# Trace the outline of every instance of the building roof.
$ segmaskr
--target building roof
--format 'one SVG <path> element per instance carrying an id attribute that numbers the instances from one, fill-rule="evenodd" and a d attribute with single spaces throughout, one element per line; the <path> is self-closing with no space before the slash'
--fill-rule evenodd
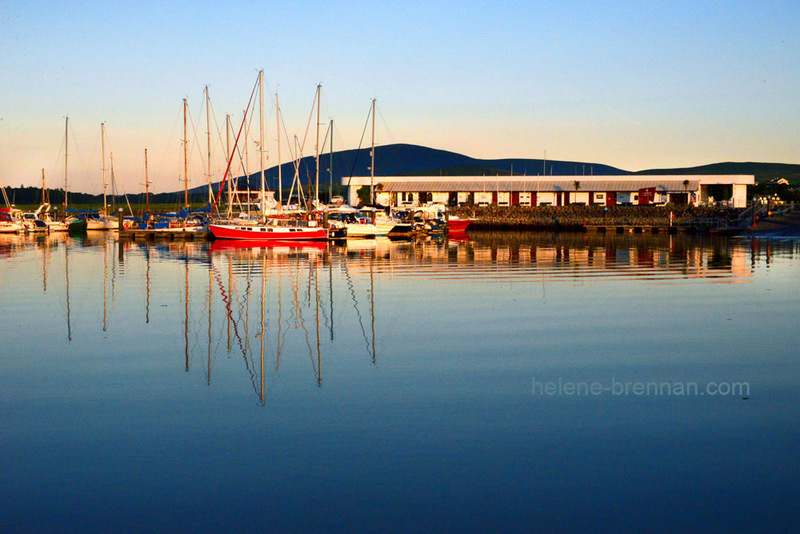
<path id="1" fill-rule="evenodd" d="M 496 191 L 509 192 L 591 192 L 636 191 L 647 188 L 654 188 L 661 193 L 695 191 L 699 189 L 699 180 L 689 180 L 685 186 L 682 180 L 647 179 L 627 180 L 577 180 L 577 188 L 575 180 L 522 180 L 518 179 L 505 181 L 496 179 L 484 181 L 476 180 L 456 180 L 436 179 L 438 180 L 396 181 L 388 181 L 382 184 L 382 192 L 492 192 Z"/>

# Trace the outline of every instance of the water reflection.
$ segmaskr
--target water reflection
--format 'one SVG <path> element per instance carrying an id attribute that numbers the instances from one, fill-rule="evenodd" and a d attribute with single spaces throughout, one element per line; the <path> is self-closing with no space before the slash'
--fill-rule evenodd
<path id="1" fill-rule="evenodd" d="M 212 323 L 211 303 L 217 293 L 224 311 L 226 349 L 228 354 L 235 352 L 240 353 L 252 385 L 262 404 L 265 400 L 265 361 L 274 353 L 274 372 L 280 372 L 282 350 L 289 330 L 303 336 L 317 385 L 322 386 L 322 358 L 320 340 L 320 300 L 319 275 L 320 259 L 316 253 L 324 251 L 324 246 L 299 253 L 295 248 L 279 247 L 266 249 L 229 247 L 223 248 L 216 244 L 211 247 L 209 256 L 208 317 L 209 362 L 211 361 Z M 271 325 L 270 314 L 277 314 L 277 319 Z M 312 316 L 314 324 L 313 328 L 308 327 Z M 210 379 L 211 367 L 209 363 L 208 374 Z"/>
<path id="2" fill-rule="evenodd" d="M 374 241 L 247 248 L 220 243 L 120 243 L 111 235 L 0 238 L 0 304 L 5 314 L 0 395 L 4 416 L 0 447 L 8 482 L 0 492 L 0 513 L 12 530 L 108 531 L 118 525 L 162 531 L 203 530 L 372 530 L 377 521 L 418 531 L 445 524 L 457 529 L 509 530 L 556 523 L 552 517 L 563 516 L 580 529 L 637 530 L 663 524 L 674 530 L 789 530 L 795 519 L 797 416 L 797 242 L 672 236 L 471 233 L 468 238 L 419 242 Z M 565 381 L 748 382 L 753 397 L 601 396 L 532 396 L 532 381 L 554 383 Z M 669 506 L 647 506 L 669 495 Z"/>
<path id="3" fill-rule="evenodd" d="M 720 283 L 749 282 L 757 265 L 769 266 L 778 257 L 795 258 L 800 250 L 797 241 L 754 240 L 677 235 L 575 234 L 480 232 L 454 239 L 395 242 L 383 239 L 341 243 L 278 243 L 264 247 L 224 242 L 119 242 L 112 234 L 21 236 L 0 236 L 0 257 L 10 278 L 15 258 L 24 255 L 41 273 L 40 291 L 62 290 L 66 340 L 71 343 L 75 335 L 72 292 L 77 282 L 80 294 L 102 292 L 102 332 L 128 328 L 134 322 L 128 317 L 115 322 L 114 310 L 139 308 L 145 333 L 148 328 L 180 327 L 171 336 L 182 341 L 180 364 L 187 374 L 201 360 L 206 385 L 213 384 L 215 363 L 220 355 L 239 356 L 258 401 L 265 402 L 269 374 L 278 375 L 283 357 L 306 357 L 315 385 L 324 386 L 325 353 L 353 343 L 373 366 L 380 360 L 376 338 L 389 329 L 375 309 L 382 282 L 402 283 L 421 280 L 461 283 L 470 280 L 485 282 L 563 282 L 589 280 L 640 280 L 654 284 L 684 280 Z M 349 335 L 340 339 L 335 330 L 342 329 Z"/>
<path id="4" fill-rule="evenodd" d="M 465 279 L 476 277 L 486 280 L 504 281 L 510 278 L 535 281 L 548 280 L 572 280 L 582 278 L 623 280 L 641 278 L 657 281 L 695 279 L 719 282 L 741 282 L 750 278 L 752 265 L 747 261 L 752 243 L 727 239 L 707 239 L 695 236 L 679 235 L 556 234 L 499 232 L 471 233 L 472 240 L 453 242 L 430 242 L 419 245 L 393 246 L 382 252 L 378 244 L 375 251 L 390 264 L 393 275 L 402 276 Z M 773 243 L 769 248 L 792 252 L 796 245 Z"/>

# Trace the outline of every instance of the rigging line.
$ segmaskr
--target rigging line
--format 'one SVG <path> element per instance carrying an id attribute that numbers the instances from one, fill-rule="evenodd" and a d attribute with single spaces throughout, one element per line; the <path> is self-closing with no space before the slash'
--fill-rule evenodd
<path id="1" fill-rule="evenodd" d="M 249 149 L 247 147 L 250 140 L 254 141 L 254 139 L 251 139 L 250 132 L 251 132 L 254 118 L 254 113 L 250 115 L 245 132 L 245 140 L 243 144 L 245 147 L 245 152 L 247 155 Z M 248 167 L 245 174 L 247 183 L 248 190 L 252 189 L 250 181 L 251 177 L 250 169 Z M 255 172 L 251 174 L 256 174 Z M 249 158 L 248 161 L 249 164 Z"/>
<path id="2" fill-rule="evenodd" d="M 189 161 L 191 161 L 195 148 L 198 150 L 199 156 L 202 164 L 202 168 L 205 169 L 206 165 L 206 162 L 203 156 L 202 148 L 199 141 L 197 137 L 197 130 L 200 126 L 195 124 L 189 108 L 188 113 L 188 118 L 191 125 L 191 129 L 193 136 L 193 143 L 190 144 L 189 157 Z"/>
<path id="3" fill-rule="evenodd" d="M 353 176 L 358 159 L 366 132 L 368 127 L 370 118 L 372 114 L 372 107 L 370 104 L 370 109 L 363 129 L 362 134 L 354 159 L 353 164 L 348 180 L 348 188 L 350 187 L 350 183 Z"/>
<path id="4" fill-rule="evenodd" d="M 201 186 L 211 187 L 211 168 L 210 139 L 211 135 L 210 128 L 210 116 L 208 113 L 208 107 L 210 107 L 210 97 L 208 94 L 208 85 L 206 85 L 202 93 L 203 102 L 208 104 L 208 106 L 200 106 L 201 111 L 198 116 L 198 123 L 196 126 L 192 123 L 193 128 L 194 142 L 197 149 L 201 161 L 202 175 L 205 179 Z M 197 130 L 202 127 L 202 122 L 200 122 L 203 116 L 203 109 L 206 108 L 206 122 L 208 125 L 209 131 L 206 132 L 206 150 L 205 152 L 198 139 Z"/>
<path id="5" fill-rule="evenodd" d="M 329 122 L 334 119 L 333 118 L 333 114 L 331 113 L 326 100 L 325 102 L 321 104 L 321 114 L 327 117 L 327 122 Z"/>
<path id="6" fill-rule="evenodd" d="M 221 136 L 221 133 L 213 104 L 213 103 L 209 102 L 212 116 L 214 121 L 214 125 L 216 129 L 219 143 L 219 147 L 221 148 L 220 153 L 226 153 L 226 148 Z"/>
<path id="7" fill-rule="evenodd" d="M 331 326 L 330 325 L 329 320 L 326 309 L 320 306 L 320 310 L 322 314 L 323 318 L 323 324 L 327 327 Z"/>
<path id="8" fill-rule="evenodd" d="M 358 305 L 351 276 L 347 267 L 346 260 L 342 264 L 348 288 L 351 294 L 361 330 L 365 343 L 368 356 L 370 353 L 370 347 L 363 321 Z"/>
<path id="9" fill-rule="evenodd" d="M 111 146 L 110 139 L 108 135 L 108 129 L 103 122 L 103 128 L 101 128 L 101 143 L 105 140 L 107 151 L 111 154 L 113 154 L 113 150 Z M 106 168 L 104 159 L 101 164 L 101 173 L 106 170 L 111 171 L 111 174 L 107 178 L 111 180 L 111 184 L 112 188 L 111 195 L 113 201 L 115 186 L 114 182 L 115 178 L 113 171 L 113 167 Z M 102 184 L 104 191 L 107 185 L 101 174 L 101 179 L 105 182 Z M 104 206 L 104 209 L 107 209 L 107 206 Z"/>
<path id="10" fill-rule="evenodd" d="M 286 329 L 282 329 L 282 336 L 280 340 L 280 346 L 285 347 L 286 342 L 286 338 L 288 331 L 291 327 L 291 323 L 295 316 L 296 311 L 293 307 L 288 315 L 290 315 L 286 318 L 285 323 Z M 293 293 L 297 291 L 296 290 L 294 281 L 290 276 L 289 280 L 290 284 L 290 289 Z M 295 330 L 297 327 L 295 324 Z"/>
<path id="11" fill-rule="evenodd" d="M 124 184 L 120 181 L 119 185 L 122 189 L 123 193 L 123 195 L 125 198 L 131 216 L 133 216 L 133 211 L 131 206 L 130 201 L 124 187 Z"/>
<path id="12" fill-rule="evenodd" d="M 325 135 L 323 139 L 322 144 L 319 150 L 319 157 L 321 158 L 323 155 L 324 149 L 326 145 L 328 140 L 329 134 L 331 134 L 331 130 L 330 123 L 326 129 Z"/>
<path id="13" fill-rule="evenodd" d="M 302 157 L 302 150 L 299 148 L 293 152 L 290 146 L 289 150 L 292 157 L 292 164 L 294 171 L 294 175 L 292 179 L 292 184 L 287 201 L 289 204 L 294 193 L 295 182 L 298 186 L 298 207 L 301 203 L 300 199 L 302 196 L 302 187 L 300 175 L 300 160 Z M 286 136 L 288 144 L 288 133 L 286 130 L 285 123 L 282 122 Z"/>
<path id="14" fill-rule="evenodd" d="M 223 300 L 228 317 L 233 326 L 234 337 L 238 346 L 242 353 L 242 359 L 247 370 L 250 375 L 250 379 L 255 389 L 255 377 L 253 369 L 254 363 L 251 367 L 252 357 L 248 358 L 248 347 L 246 343 L 242 341 L 242 337 L 239 331 L 239 324 L 233 317 L 231 306 L 231 296 L 226 294 L 220 273 L 215 267 L 214 272 L 214 277 L 217 281 L 220 291 L 223 296 Z M 249 295 L 250 284 L 248 280 L 247 290 Z M 242 314 L 240 305 L 239 312 L 239 318 Z"/>
<path id="15" fill-rule="evenodd" d="M 231 161 L 231 166 L 233 167 L 232 161 L 234 156 L 238 156 L 238 162 L 242 173 L 244 173 L 245 168 L 245 164 L 244 157 L 241 147 L 235 146 L 231 148 L 232 151 L 230 155 Z M 231 180 L 233 185 L 233 189 L 238 201 L 238 178 L 235 180 Z M 226 154 L 226 161 L 228 157 L 227 153 L 228 147 L 222 152 Z M 226 130 L 228 125 L 228 121 L 226 121 Z M 247 133 L 245 131 L 245 138 L 247 137 Z M 240 208 L 242 203 L 239 200 Z M 222 186 L 220 184 L 220 190 L 222 190 Z M 228 132 L 226 131 L 226 136 Z"/>
<path id="16" fill-rule="evenodd" d="M 258 389 L 256 377 L 255 366 L 253 359 L 247 355 L 247 351 L 241 341 L 238 331 L 238 326 L 235 319 L 233 319 L 229 314 L 229 319 L 231 319 L 237 339 L 237 341 L 242 351 L 243 360 L 247 371 L 250 376 L 250 380 L 255 392 L 258 393 Z M 219 270 L 212 262 L 211 266 L 213 278 L 216 280 L 226 305 L 226 311 L 230 312 L 231 310 L 229 305 L 230 301 L 225 299 L 225 294 L 224 287 Z M 215 355 L 213 362 L 216 363 L 216 350 Z M 218 336 L 218 343 L 219 345 L 219 340 L 223 336 Z"/>
<path id="17" fill-rule="evenodd" d="M 312 104 L 306 129 L 301 147 L 301 153 L 304 150 L 310 128 L 310 125 L 316 108 L 317 98 L 317 94 L 315 90 L 314 100 Z"/>
<path id="18" fill-rule="evenodd" d="M 238 323 L 233 317 L 232 302 L 231 295 L 226 292 L 221 277 L 218 272 L 216 277 L 217 281 L 223 301 L 225 304 L 225 309 L 227 313 L 227 317 L 231 320 L 234 330 L 234 334 L 241 349 L 244 351 L 244 346 L 238 330 Z"/>
<path id="19" fill-rule="evenodd" d="M 284 137 L 286 141 L 286 145 L 293 164 L 296 172 L 299 165 L 295 161 L 297 158 L 292 146 L 289 142 L 289 138 L 288 131 L 286 128 L 285 123 L 283 119 L 283 114 L 280 118 L 281 120 L 281 124 L 283 128 L 284 132 Z"/>
<path id="20" fill-rule="evenodd" d="M 245 344 L 246 350 L 250 352 L 250 340 L 249 336 L 250 324 L 250 320 L 249 316 L 250 312 L 250 302 L 249 297 L 252 285 L 252 264 L 248 263 L 247 267 L 246 282 L 246 286 L 240 304 L 240 316 L 243 309 L 244 314 Z"/>
<path id="21" fill-rule="evenodd" d="M 162 152 L 161 160 L 155 170 L 152 174 L 156 180 L 160 179 L 163 175 L 162 171 L 166 166 L 166 161 L 169 154 L 173 154 L 177 156 L 180 152 L 177 148 L 174 152 L 170 146 L 171 143 L 167 143 L 168 149 Z M 171 132 L 170 133 L 168 139 L 174 139 L 175 132 L 181 120 L 183 106 L 181 102 L 181 105 L 177 113 L 176 113 Z M 182 160 L 182 156 L 180 156 L 180 163 L 178 167 L 176 173 L 178 176 L 178 182 L 182 181 L 181 177 Z"/>
<path id="22" fill-rule="evenodd" d="M 92 146 L 100 146 L 101 144 L 101 140 L 102 132 L 103 128 L 101 128 L 101 132 L 98 132 L 96 135 Z M 95 156 L 99 155 L 100 151 L 100 150 L 94 151 L 96 150 L 92 150 L 93 154 L 93 156 Z M 101 171 L 103 170 L 102 167 L 105 166 L 101 164 Z M 100 159 L 102 158 L 97 158 Z M 102 181 L 102 176 L 101 179 Z"/>
<path id="23" fill-rule="evenodd" d="M 84 187 L 88 186 L 89 167 L 86 161 L 81 147 L 75 134 L 72 124 L 67 125 L 71 133 L 72 147 L 72 153 L 77 155 L 79 163 L 82 165 L 83 179 L 88 182 L 84 186 Z M 75 187 L 70 189 L 75 192 Z M 71 176 L 75 176 L 74 172 Z M 73 161 L 71 157 L 70 161 Z"/>
<path id="24" fill-rule="evenodd" d="M 63 172 L 64 168 L 63 163 L 64 159 L 63 154 L 65 147 L 65 142 L 66 140 L 64 135 L 61 135 L 61 141 L 60 146 L 55 161 L 51 166 L 49 174 L 51 177 L 58 176 L 62 176 L 61 184 L 63 184 Z"/>
<path id="25" fill-rule="evenodd" d="M 235 154 L 238 155 L 241 175 L 234 180 L 232 180 L 235 197 L 241 211 L 245 211 L 241 201 L 241 195 L 239 194 L 240 178 L 243 176 L 248 176 L 247 162 L 245 158 L 245 154 L 241 147 L 236 146 L 231 156 Z M 249 135 L 249 128 L 245 132 L 245 139 L 247 139 Z M 249 189 L 249 177 L 247 180 L 248 191 Z"/>
<path id="26" fill-rule="evenodd" d="M 233 153 L 231 155 L 227 157 L 228 160 L 225 173 L 216 197 L 214 203 L 214 208 L 217 209 L 221 193 L 228 178 L 233 157 Z M 246 115 L 252 103 L 256 90 L 258 87 L 258 79 L 257 79 L 252 91 L 245 113 L 245 118 L 244 118 L 238 134 L 234 143 L 234 151 L 238 144 L 239 138 L 246 119 Z"/>
<path id="27" fill-rule="evenodd" d="M 388 125 L 388 124 L 382 114 L 380 108 L 378 108 L 378 116 L 380 117 L 381 121 L 390 137 L 391 143 L 396 143 L 396 142 L 392 133 Z"/>
<path id="28" fill-rule="evenodd" d="M 314 369 L 315 377 L 319 379 L 319 374 L 313 355 L 313 349 L 310 342 L 309 336 L 309 332 L 305 325 L 305 320 L 303 315 L 301 306 L 297 302 L 297 311 L 298 317 L 300 321 L 300 326 L 304 332 L 305 341 L 309 351 L 309 357 L 311 361 L 312 367 Z M 299 266 L 295 266 L 297 267 L 299 273 Z"/>

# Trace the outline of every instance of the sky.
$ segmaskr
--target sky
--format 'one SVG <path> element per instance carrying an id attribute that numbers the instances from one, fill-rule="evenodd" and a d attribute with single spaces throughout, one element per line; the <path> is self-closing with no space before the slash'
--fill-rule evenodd
<path id="1" fill-rule="evenodd" d="M 144 192 L 146 148 L 151 193 L 183 190 L 183 98 L 189 107 L 190 188 L 206 184 L 207 135 L 204 88 L 208 86 L 211 115 L 213 181 L 220 181 L 225 169 L 225 115 L 237 131 L 260 70 L 264 70 L 265 167 L 279 162 L 275 101 L 277 93 L 283 122 L 280 161 L 287 162 L 296 135 L 305 157 L 316 153 L 316 112 L 312 112 L 317 86 L 321 84 L 320 149 L 330 120 L 334 121 L 334 150 L 370 145 L 368 118 L 373 97 L 376 101 L 376 145 L 408 142 L 481 158 L 534 158 L 601 163 L 627 170 L 692 166 L 725 161 L 800 162 L 800 10 L 795 2 L 710 1 L 628 2 L 506 0 L 502 2 L 377 1 L 333 2 L 148 2 L 55 2 L 6 0 L 0 4 L 0 185 L 41 187 L 43 168 L 47 187 L 65 187 L 65 117 L 69 117 L 68 190 L 101 193 L 105 166 L 109 179 L 111 152 L 118 191 Z M 246 144 L 250 172 L 257 172 L 258 102 Z M 103 163 L 99 124 L 106 127 L 106 159 Z"/>

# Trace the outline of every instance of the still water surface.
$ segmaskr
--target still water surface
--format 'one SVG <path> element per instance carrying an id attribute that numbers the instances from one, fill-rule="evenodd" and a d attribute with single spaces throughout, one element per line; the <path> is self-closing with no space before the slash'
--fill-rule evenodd
<path id="1" fill-rule="evenodd" d="M 674 236 L 474 233 L 467 239 L 419 243 L 368 242 L 297 247 L 239 248 L 219 243 L 120 244 L 112 235 L 0 238 L 0 309 L 3 320 L 0 361 L 0 531 L 394 531 L 399 530 L 786 531 L 800 521 L 800 367 L 798 317 L 800 309 L 800 242 Z"/>

